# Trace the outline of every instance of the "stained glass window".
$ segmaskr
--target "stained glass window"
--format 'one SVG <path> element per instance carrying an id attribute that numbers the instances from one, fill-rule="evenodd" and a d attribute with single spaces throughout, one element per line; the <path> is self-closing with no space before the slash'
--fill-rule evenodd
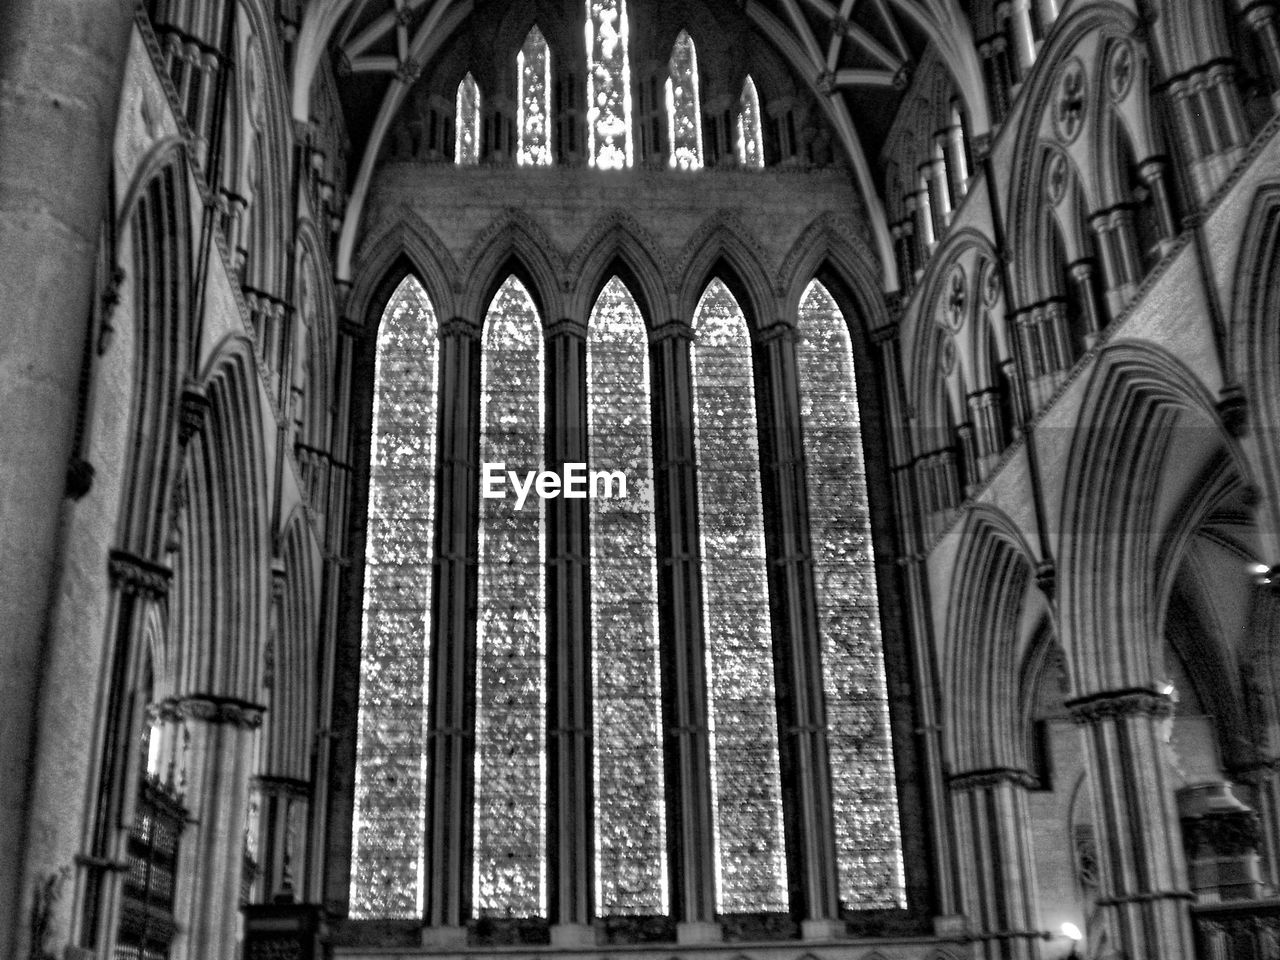
<path id="1" fill-rule="evenodd" d="M 481 106 L 479 87 L 469 71 L 458 86 L 456 98 L 456 122 L 455 163 L 460 164 L 478 164 L 480 156 L 480 140 Z"/>
<path id="2" fill-rule="evenodd" d="M 755 402 L 749 334 L 741 308 L 723 282 L 715 279 L 704 292 L 694 317 L 693 377 L 698 463 L 698 497 L 710 703 L 715 832 L 718 860 L 718 912 L 786 911 L 787 907 L 778 744 Z"/>
<path id="3" fill-rule="evenodd" d="M 551 80 L 551 59 L 548 45 L 541 33 L 535 25 L 528 35 L 517 57 L 518 79 L 518 140 L 517 163 L 523 165 L 550 165 L 552 161 L 550 112 Z"/>
<path id="4" fill-rule="evenodd" d="M 743 86 L 737 119 L 737 149 L 739 162 L 743 167 L 764 168 L 763 138 L 759 98 L 753 79 L 748 75 Z"/>
<path id="5" fill-rule="evenodd" d="M 625 286 L 616 276 L 603 288 L 589 320 L 587 350 L 588 377 L 589 457 L 594 469 L 623 471 L 628 481 L 627 499 L 590 499 L 596 794 L 597 903 L 602 914 L 664 914 L 667 907 L 656 585 L 653 480 L 647 334 L 638 306 Z"/>
<path id="6" fill-rule="evenodd" d="M 799 318 L 798 372 L 801 389 L 811 535 L 819 622 L 823 643 L 823 666 L 841 899 L 847 907 L 858 909 L 905 906 L 898 814 L 864 463 L 850 340 L 845 320 L 827 289 L 813 280 L 801 300 Z"/>
<path id="7" fill-rule="evenodd" d="M 427 609 L 430 602 L 436 412 L 437 324 L 432 306 L 420 284 L 410 276 L 398 286 L 381 320 L 377 342 L 358 727 L 351 902 L 352 917 L 413 917 L 421 914 L 421 840 L 425 809 L 423 718 L 424 667 L 427 649 Z"/>
<path id="8" fill-rule="evenodd" d="M 588 160 L 591 165 L 601 169 L 618 169 L 633 165 L 633 145 L 630 121 L 631 111 L 630 70 L 628 48 L 628 27 L 625 0 L 586 0 L 587 93 L 588 97 L 587 123 L 589 140 Z"/>
<path id="9" fill-rule="evenodd" d="M 531 495 L 519 510 L 510 489 L 505 499 L 480 498 L 479 615 L 477 630 L 477 694 L 474 906 L 479 916 L 545 916 L 545 808 L 543 499 Z M 537 310 L 526 288 L 513 276 L 496 293 L 486 317 L 483 341 L 480 462 L 502 463 L 522 476 L 543 466 L 543 337 Z"/>
<path id="10" fill-rule="evenodd" d="M 702 167 L 702 132 L 696 51 L 692 40 L 687 32 L 682 30 L 676 39 L 668 64 L 668 78 L 666 82 L 666 94 L 670 151 L 669 165 L 678 169 L 693 170 Z"/>

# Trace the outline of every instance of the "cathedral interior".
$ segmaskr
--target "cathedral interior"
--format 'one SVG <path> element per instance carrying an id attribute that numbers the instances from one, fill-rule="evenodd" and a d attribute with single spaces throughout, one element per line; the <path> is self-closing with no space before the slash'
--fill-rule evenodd
<path id="1" fill-rule="evenodd" d="M 1228 0 L 7 0 L 0 15 L 0 956 L 22 960 L 1066 960 L 1276 960 L 1280 944 L 1280 1 Z M 492 489 L 489 470 L 545 474 L 521 496 Z"/>

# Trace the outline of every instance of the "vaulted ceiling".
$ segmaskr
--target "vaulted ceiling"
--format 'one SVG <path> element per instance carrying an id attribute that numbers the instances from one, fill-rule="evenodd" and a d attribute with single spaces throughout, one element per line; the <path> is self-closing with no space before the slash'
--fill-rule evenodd
<path id="1" fill-rule="evenodd" d="M 969 19 L 957 0 L 740 0 L 742 14 L 811 89 L 846 154 L 867 209 L 883 263 L 892 264 L 892 248 L 873 169 L 881 140 L 921 54 L 930 43 L 949 71 L 966 108 L 971 135 L 981 135 L 990 129 L 980 70 Z M 294 66 L 292 113 L 300 122 L 309 119 L 311 82 L 324 56 L 335 56 L 353 142 L 355 175 L 339 254 L 338 275 L 347 278 L 359 217 L 383 141 L 415 81 L 485 0 L 310 0 L 299 35 Z M 886 285 L 895 285 L 891 270 L 886 270 Z"/>

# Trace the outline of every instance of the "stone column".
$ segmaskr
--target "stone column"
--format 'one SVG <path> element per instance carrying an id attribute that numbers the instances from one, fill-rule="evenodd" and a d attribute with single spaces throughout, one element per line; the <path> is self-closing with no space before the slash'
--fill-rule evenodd
<path id="1" fill-rule="evenodd" d="M 671 912 L 680 942 L 719 941 L 722 935 L 716 916 L 714 824 L 709 747 L 706 656 L 701 585 L 690 346 L 694 333 L 688 324 L 676 319 L 660 326 L 651 333 L 651 354 L 659 628 L 661 654 L 667 830 Z"/>
<path id="2" fill-rule="evenodd" d="M 986 477 L 1000 457 L 1004 448 L 1000 410 L 996 391 L 993 387 L 968 394 L 967 402 L 972 424 L 974 473 L 970 482 L 976 482 Z M 994 370 L 993 376 L 1000 375 Z"/>
<path id="3" fill-rule="evenodd" d="M 960 871 L 963 905 L 975 943 L 975 956 L 988 960 L 1032 960 L 1040 955 L 1039 945 L 1042 939 L 1036 905 L 1035 869 L 1028 829 L 1027 790 L 1034 785 L 1034 778 L 1022 770 L 1001 768 L 966 772 L 953 776 L 950 784 L 955 831 L 960 855 Z"/>
<path id="4" fill-rule="evenodd" d="M 1111 948 L 1118 956 L 1164 958 L 1195 956 L 1188 909 L 1190 899 L 1177 812 L 1166 753 L 1164 726 L 1172 717 L 1173 705 L 1168 697 L 1145 688 L 1097 693 L 1071 701 L 1066 705 L 1083 732 L 1095 821 L 1098 832 L 1099 874 L 1098 904 Z"/>
<path id="5" fill-rule="evenodd" d="M 1106 324 L 1098 308 L 1095 266 L 1092 260 L 1084 259 L 1070 265 L 1071 280 L 1076 286 L 1077 295 L 1080 303 L 1087 336 L 1091 338 L 1101 331 Z"/>
<path id="6" fill-rule="evenodd" d="M 1139 174 L 1150 190 L 1160 228 L 1162 256 L 1168 254 L 1179 232 L 1169 187 L 1165 174 L 1167 162 L 1164 157 L 1151 157 L 1139 164 Z"/>
<path id="7" fill-rule="evenodd" d="M 1280 31 L 1277 27 L 1277 6 L 1270 0 L 1258 0 L 1254 3 L 1249 0 L 1237 0 L 1237 5 L 1243 8 L 1246 22 L 1256 38 L 1259 47 L 1262 51 L 1266 62 L 1268 78 L 1274 87 L 1280 87 Z M 1278 95 L 1273 93 L 1273 102 Z"/>
<path id="8" fill-rule="evenodd" d="M 588 499 L 558 497 L 546 500 L 547 797 L 548 901 L 553 946 L 593 946 L 594 891 L 591 614 L 588 581 L 589 556 Z M 565 463 L 585 463 L 588 459 L 587 429 L 586 326 L 580 322 L 564 318 L 548 326 L 546 333 L 547 364 L 546 401 L 548 424 L 546 443 L 547 468 L 563 475 Z"/>
<path id="9" fill-rule="evenodd" d="M 0 620 L 6 627 L 0 648 L 0 771 L 0 956 L 14 956 L 27 929 L 23 874 L 44 876 L 61 865 L 27 862 L 29 786 L 34 782 L 34 709 L 31 701 L 51 639 L 48 633 L 65 480 L 70 456 L 100 225 L 108 209 L 107 182 L 134 4 L 131 0 L 9 0 L 0 19 L 0 304 L 0 405 L 6 413 L 0 420 L 0 530 Z M 93 711 L 92 695 L 69 699 L 71 710 Z"/>
<path id="10" fill-rule="evenodd" d="M 433 573 L 428 670 L 426 812 L 424 831 L 424 945 L 464 946 L 471 899 L 476 659 L 476 610 L 478 586 L 479 430 L 481 326 L 457 317 L 441 325 L 439 333 L 440 403 L 437 438 L 439 482 L 435 507 L 437 547 Z"/>
<path id="11" fill-rule="evenodd" d="M 245 833 L 249 785 L 256 732 L 262 721 L 262 707 L 222 696 L 200 695 L 183 698 L 177 704 L 190 739 L 186 762 L 185 794 L 194 825 L 184 839 L 180 855 L 175 912 L 179 930 L 174 951 L 190 960 L 224 960 L 236 953 L 242 885 L 244 881 Z"/>
<path id="12" fill-rule="evenodd" d="M 839 913 L 839 892 L 823 680 L 821 640 L 818 627 L 805 472 L 795 327 L 777 322 L 755 338 L 758 366 L 764 373 L 760 394 L 762 449 L 762 483 L 765 508 L 769 587 L 779 712 L 778 721 L 783 790 L 789 815 L 785 817 L 789 886 L 798 897 L 803 938 L 829 939 L 845 932 Z"/>
<path id="13" fill-rule="evenodd" d="M 1036 59 L 1037 47 L 1030 6 L 1031 0 L 1012 0 L 1010 15 L 1010 22 L 1019 63 L 1023 77 L 1030 70 Z"/>

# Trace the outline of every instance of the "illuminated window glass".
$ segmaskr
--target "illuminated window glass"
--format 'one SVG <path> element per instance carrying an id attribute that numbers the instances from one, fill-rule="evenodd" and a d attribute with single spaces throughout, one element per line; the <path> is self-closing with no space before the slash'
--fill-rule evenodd
<path id="1" fill-rule="evenodd" d="M 480 498 L 479 611 L 477 630 L 477 690 L 474 908 L 479 916 L 545 916 L 545 805 L 543 500 L 531 495 L 520 510 L 509 490 L 506 499 Z M 513 276 L 496 293 L 486 317 L 483 339 L 480 461 L 503 464 L 522 475 L 543 466 L 543 337 L 537 310 L 526 288 Z"/>
<path id="2" fill-rule="evenodd" d="M 706 289 L 694 317 L 693 373 L 698 463 L 698 495 L 709 685 L 719 913 L 787 910 L 777 728 L 751 348 L 744 314 L 726 286 L 716 279 Z"/>
<path id="3" fill-rule="evenodd" d="M 552 161 L 550 110 L 551 78 L 551 60 L 548 45 L 536 26 L 531 29 L 517 58 L 519 90 L 518 95 L 518 142 L 517 163 L 523 165 L 550 165 Z"/>
<path id="4" fill-rule="evenodd" d="M 430 602 L 436 412 L 437 320 L 421 284 L 409 276 L 399 286 L 387 306 L 378 331 L 374 398 L 356 773 L 351 908 L 352 917 L 413 917 L 421 914 L 421 840 L 425 809 L 423 718 L 424 667 L 428 643 L 427 610 Z"/>
<path id="5" fill-rule="evenodd" d="M 737 119 L 737 149 L 739 162 L 743 167 L 764 168 L 764 152 L 759 97 L 753 80 L 749 75 L 745 81 L 740 99 L 739 111 Z"/>
<path id="6" fill-rule="evenodd" d="M 590 499 L 596 794 L 597 903 L 602 914 L 663 914 L 667 910 L 656 575 L 647 334 L 638 306 L 623 283 L 616 276 L 605 286 L 590 317 L 587 340 L 589 456 L 593 469 L 622 471 L 627 479 L 627 499 Z"/>
<path id="7" fill-rule="evenodd" d="M 455 163 L 460 164 L 478 164 L 480 155 L 480 132 L 481 114 L 480 91 L 472 75 L 468 72 L 458 86 L 456 98 L 456 124 Z"/>
<path id="8" fill-rule="evenodd" d="M 807 486 L 818 615 L 823 644 L 823 661 L 834 812 L 841 898 L 847 907 L 858 909 L 904 906 L 904 881 L 886 689 L 864 463 L 850 339 L 844 318 L 829 292 L 816 280 L 809 285 L 800 304 L 798 362 L 804 428 Z"/>
<path id="9" fill-rule="evenodd" d="M 698 169 L 702 167 L 702 135 L 696 51 L 692 40 L 686 31 L 682 30 L 676 39 L 668 65 L 668 78 L 666 82 L 666 99 L 669 141 L 671 148 L 669 163 L 672 167 L 689 170 Z"/>
<path id="10" fill-rule="evenodd" d="M 628 28 L 625 0 L 586 0 L 587 91 L 588 95 L 587 123 L 589 140 L 588 160 L 591 165 L 601 169 L 617 169 L 631 166 L 633 162 L 633 147 L 630 123 L 631 107 L 630 72 L 628 52 Z"/>

